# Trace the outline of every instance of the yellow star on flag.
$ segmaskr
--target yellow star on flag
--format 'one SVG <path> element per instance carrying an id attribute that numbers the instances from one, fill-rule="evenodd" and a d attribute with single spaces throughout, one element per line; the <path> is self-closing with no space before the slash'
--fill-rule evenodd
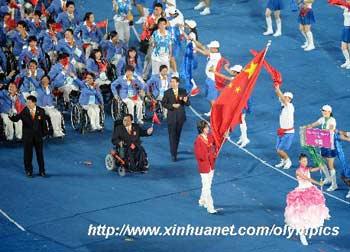
<path id="1" fill-rule="evenodd" d="M 258 65 L 257 63 L 252 62 L 249 67 L 250 68 L 245 69 L 244 72 L 248 73 L 248 78 L 250 79 L 251 77 L 254 73 Z"/>
<path id="2" fill-rule="evenodd" d="M 241 87 L 236 87 L 235 90 L 236 93 L 239 93 L 241 91 Z"/>

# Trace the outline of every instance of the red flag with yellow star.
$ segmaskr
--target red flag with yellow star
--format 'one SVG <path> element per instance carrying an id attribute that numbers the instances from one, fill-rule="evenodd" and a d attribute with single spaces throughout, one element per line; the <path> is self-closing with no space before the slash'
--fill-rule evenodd
<path id="1" fill-rule="evenodd" d="M 225 134 L 229 130 L 233 130 L 235 126 L 241 122 L 241 116 L 243 108 L 246 107 L 248 101 L 255 86 L 256 81 L 262 69 L 266 48 L 255 56 L 251 62 L 247 64 L 241 73 L 235 77 L 233 81 L 228 85 L 224 89 L 212 107 L 211 116 L 211 126 L 216 145 L 219 149 L 223 143 Z"/>

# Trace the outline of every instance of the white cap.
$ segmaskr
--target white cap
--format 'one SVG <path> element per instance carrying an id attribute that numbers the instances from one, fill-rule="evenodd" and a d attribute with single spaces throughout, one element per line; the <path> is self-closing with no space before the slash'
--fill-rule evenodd
<path id="1" fill-rule="evenodd" d="M 322 110 L 330 112 L 332 112 L 332 107 L 331 106 L 327 104 L 328 105 L 324 105 L 322 108 Z"/>
<path id="2" fill-rule="evenodd" d="M 186 24 L 192 29 L 196 27 L 197 25 L 197 23 L 193 20 L 186 20 L 184 21 L 185 23 Z"/>
<path id="3" fill-rule="evenodd" d="M 241 65 L 235 65 L 229 69 L 231 70 L 229 71 L 241 72 L 243 68 Z"/>
<path id="4" fill-rule="evenodd" d="M 293 99 L 293 94 L 290 92 L 286 92 L 282 95 L 288 97 L 291 99 Z"/>
<path id="5" fill-rule="evenodd" d="M 209 48 L 220 48 L 220 43 L 217 41 L 212 41 L 206 46 Z"/>
<path id="6" fill-rule="evenodd" d="M 176 7 L 176 0 L 167 0 L 166 2 L 167 4 L 171 4 L 172 6 Z"/>
<path id="7" fill-rule="evenodd" d="M 177 13 L 177 11 L 176 7 L 172 6 L 171 6 L 167 8 L 169 14 L 173 15 Z"/>

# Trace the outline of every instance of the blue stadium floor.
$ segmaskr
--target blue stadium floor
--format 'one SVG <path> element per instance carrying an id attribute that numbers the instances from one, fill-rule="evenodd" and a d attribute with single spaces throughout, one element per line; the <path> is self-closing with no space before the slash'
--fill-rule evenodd
<path id="1" fill-rule="evenodd" d="M 285 195 L 296 186 L 296 182 L 285 174 L 294 176 L 300 145 L 297 137 L 291 151 L 294 167 L 283 174 L 267 166 L 278 161 L 274 151 L 275 139 L 275 130 L 278 126 L 279 103 L 274 94 L 269 76 L 263 70 L 253 95 L 253 113 L 248 118 L 249 135 L 251 142 L 247 149 L 249 153 L 241 150 L 230 143 L 226 143 L 219 158 L 212 191 L 216 207 L 223 208 L 219 215 L 209 215 L 197 206 L 197 202 L 200 192 L 200 181 L 192 151 L 193 142 L 196 136 L 195 124 L 198 118 L 191 110 L 187 110 L 188 119 L 184 129 L 180 145 L 179 161 L 175 163 L 170 162 L 166 123 L 156 126 L 154 136 L 143 140 L 150 159 L 151 169 L 149 174 L 118 177 L 117 173 L 109 172 L 104 168 L 104 157 L 112 146 L 110 141 L 112 124 L 111 118 L 107 116 L 106 129 L 103 133 L 93 133 L 82 136 L 72 130 L 69 124 L 67 137 L 62 140 L 51 140 L 45 143 L 46 166 L 49 177 L 45 179 L 38 177 L 29 180 L 23 174 L 21 145 L 0 145 L 0 208 L 26 230 L 22 231 L 0 213 L 0 252 L 43 251 L 53 252 L 176 251 L 238 251 L 242 252 L 255 251 L 263 252 L 284 251 L 350 251 L 350 206 L 345 202 L 326 196 L 332 218 L 325 225 L 340 227 L 340 233 L 337 237 L 324 236 L 312 238 L 308 247 L 302 247 L 297 236 L 287 239 L 283 236 L 257 237 L 209 237 L 203 236 L 193 237 L 115 237 L 107 239 L 103 237 L 92 237 L 87 235 L 89 224 L 104 224 L 113 226 L 132 225 L 155 225 L 166 226 L 190 224 L 196 226 L 261 226 L 284 225 Z M 316 1 L 314 8 L 317 22 L 313 28 L 317 49 L 307 53 L 300 49 L 302 38 L 297 29 L 297 16 L 287 8 L 283 13 L 283 36 L 274 40 L 266 59 L 282 72 L 284 80 L 283 90 L 290 90 L 295 94 L 296 126 L 315 121 L 320 115 L 319 108 L 327 102 L 333 106 L 339 129 L 350 129 L 348 105 L 350 98 L 350 72 L 339 68 L 344 59 L 339 48 L 343 18 L 341 10 L 327 5 L 324 1 Z M 200 39 L 204 44 L 216 39 L 222 43 L 222 54 L 234 64 L 246 64 L 251 57 L 249 49 L 262 49 L 269 39 L 261 35 L 265 28 L 264 9 L 266 1 L 213 0 L 212 16 L 202 17 L 191 9 L 196 1 L 178 0 L 178 5 L 186 17 L 195 19 L 198 23 Z M 93 10 L 99 20 L 112 17 L 110 1 L 98 1 L 87 0 L 84 6 L 79 4 L 80 11 Z M 200 113 L 208 112 L 209 106 L 201 94 L 192 99 L 192 106 Z M 204 85 L 204 74 L 205 58 L 202 57 L 195 77 L 200 85 Z M 340 189 L 331 194 L 344 200 L 347 189 L 339 178 Z M 346 153 L 350 154 L 350 146 L 344 143 Z M 239 133 L 236 129 L 231 138 L 236 139 Z M 87 160 L 93 162 L 89 167 L 83 163 Z M 250 153 L 267 162 L 263 163 L 254 157 Z"/>

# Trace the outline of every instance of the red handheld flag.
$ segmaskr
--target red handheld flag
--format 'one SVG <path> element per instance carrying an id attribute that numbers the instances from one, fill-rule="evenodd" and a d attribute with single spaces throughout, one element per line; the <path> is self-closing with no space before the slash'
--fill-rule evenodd
<path id="1" fill-rule="evenodd" d="M 52 29 L 56 32 L 63 32 L 63 29 L 61 24 L 59 23 L 53 23 L 52 25 Z"/>
<path id="2" fill-rule="evenodd" d="M 273 68 L 265 59 L 263 63 L 266 70 L 270 75 L 274 83 L 274 86 L 281 86 L 283 81 L 282 76 L 282 75 L 279 71 L 274 68 Z M 259 53 L 254 50 L 251 50 L 251 53 L 255 56 Z"/>
<path id="3" fill-rule="evenodd" d="M 30 0 L 30 2 L 31 2 L 33 6 L 37 6 L 39 0 Z"/>
<path id="4" fill-rule="evenodd" d="M 106 28 L 108 24 L 108 20 L 107 19 L 103 21 L 101 21 L 96 23 L 96 27 L 99 28 Z"/>
<path id="5" fill-rule="evenodd" d="M 226 80 L 220 76 L 216 75 L 215 74 L 215 79 L 216 89 L 220 91 L 221 91 L 225 88 L 225 84 Z M 215 71 L 219 73 L 220 73 L 224 65 L 229 63 L 229 61 L 222 57 L 219 61 L 216 67 Z"/>
<path id="6" fill-rule="evenodd" d="M 259 53 L 258 53 L 250 63 L 248 63 L 242 72 L 236 76 L 232 82 L 224 88 L 220 95 L 213 105 L 211 115 L 211 123 L 212 133 L 218 150 L 224 142 L 226 132 L 229 130 L 233 130 L 236 125 L 241 122 L 241 116 L 243 108 L 245 107 L 250 97 L 262 67 L 266 49 L 265 49 Z"/>
<path id="7" fill-rule="evenodd" d="M 153 125 L 154 123 L 160 125 L 161 123 L 158 117 L 156 112 L 154 112 L 152 120 Z"/>
<path id="8" fill-rule="evenodd" d="M 19 99 L 17 98 L 15 102 L 15 108 L 17 112 L 17 114 L 21 113 L 22 111 L 25 107 L 25 105 L 21 103 Z"/>

